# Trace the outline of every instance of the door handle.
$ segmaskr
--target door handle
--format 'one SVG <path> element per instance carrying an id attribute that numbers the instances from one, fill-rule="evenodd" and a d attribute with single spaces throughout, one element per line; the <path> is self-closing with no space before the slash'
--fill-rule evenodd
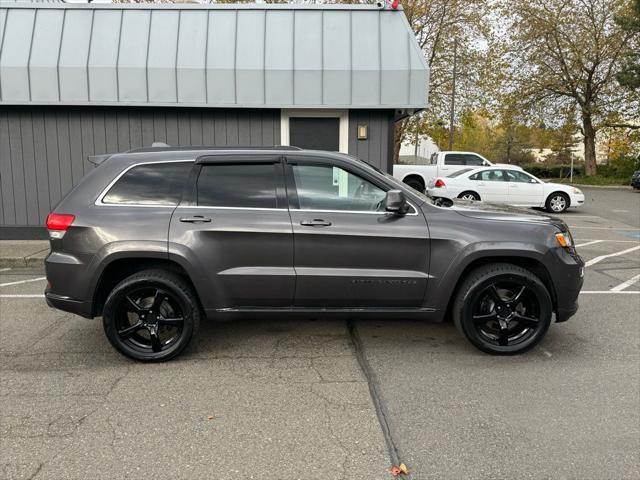
<path id="1" fill-rule="evenodd" d="M 180 222 L 187 223 L 208 223 L 212 221 L 211 218 L 206 217 L 198 215 L 190 217 L 181 217 L 179 218 Z"/>
<path id="2" fill-rule="evenodd" d="M 485 183 L 481 182 L 477 184 L 479 185 L 477 186 L 485 186 Z"/>
<path id="3" fill-rule="evenodd" d="M 302 220 L 299 225 L 305 226 L 322 227 L 327 226 L 331 226 L 332 224 L 331 222 L 321 219 L 315 219 L 311 220 Z"/>

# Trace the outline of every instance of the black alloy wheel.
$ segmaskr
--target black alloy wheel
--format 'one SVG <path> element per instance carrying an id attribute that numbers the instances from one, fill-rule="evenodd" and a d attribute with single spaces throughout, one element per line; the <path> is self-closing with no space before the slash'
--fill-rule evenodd
<path id="1" fill-rule="evenodd" d="M 454 318 L 457 327 L 476 347 L 485 352 L 497 354 L 517 354 L 528 350 L 537 344 L 544 336 L 550 324 L 552 315 L 552 303 L 546 287 L 533 273 L 518 266 L 506 264 L 498 264 L 482 267 L 471 274 L 462 286 L 455 303 Z"/>
<path id="2" fill-rule="evenodd" d="M 141 361 L 156 361 L 167 360 L 179 354 L 189 342 L 199 321 L 199 309 L 195 296 L 187 283 L 176 275 L 162 271 L 145 271 L 129 277 L 116 286 L 107 299 L 103 314 L 103 322 L 106 335 L 113 346 L 126 356 Z"/>

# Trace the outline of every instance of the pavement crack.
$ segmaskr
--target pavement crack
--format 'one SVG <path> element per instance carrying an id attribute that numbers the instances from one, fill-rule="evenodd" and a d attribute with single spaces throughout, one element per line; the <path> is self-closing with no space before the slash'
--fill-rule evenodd
<path id="1" fill-rule="evenodd" d="M 380 386 L 378 378 L 375 372 L 371 367 L 355 324 L 352 320 L 347 320 L 346 324 L 349 337 L 351 341 L 357 361 L 367 381 L 371 397 L 387 448 L 390 459 L 392 465 L 396 466 L 401 464 L 400 454 L 392 433 L 389 422 L 389 415 L 384 401 L 380 392 Z M 411 475 L 404 477 L 410 479 Z"/>

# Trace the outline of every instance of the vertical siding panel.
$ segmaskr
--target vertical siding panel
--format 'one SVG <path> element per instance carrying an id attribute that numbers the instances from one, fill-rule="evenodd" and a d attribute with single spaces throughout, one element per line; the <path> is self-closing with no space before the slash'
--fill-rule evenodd
<path id="1" fill-rule="evenodd" d="M 92 116 L 93 138 L 94 154 L 98 155 L 108 153 L 107 146 L 106 137 L 105 118 L 105 114 L 104 110 L 96 110 Z"/>
<path id="2" fill-rule="evenodd" d="M 178 112 L 178 139 L 179 145 L 191 145 L 191 137 L 190 122 L 189 113 L 183 110 Z"/>
<path id="3" fill-rule="evenodd" d="M 226 140 L 226 145 L 231 146 L 239 146 L 239 127 L 238 112 L 234 110 L 231 111 L 227 111 L 226 116 L 226 129 L 227 133 Z"/>
<path id="4" fill-rule="evenodd" d="M 142 132 L 141 113 L 140 109 L 129 109 L 129 119 L 130 141 L 130 149 L 139 148 L 144 146 L 142 138 Z"/>
<path id="5" fill-rule="evenodd" d="M 83 176 L 92 169 L 92 165 L 88 160 L 88 156 L 95 154 L 94 132 L 93 121 L 93 114 L 87 109 L 82 109 L 80 113 L 81 125 L 82 156 L 82 163 L 83 171 L 82 169 Z"/>
<path id="6" fill-rule="evenodd" d="M 106 153 L 116 153 L 120 151 L 119 147 L 118 134 L 118 128 L 116 110 L 109 109 L 104 111 L 105 131 Z"/>
<path id="7" fill-rule="evenodd" d="M 17 111 L 10 111 L 8 116 L 9 122 L 9 139 L 12 180 L 14 188 L 14 203 L 16 214 L 16 225 L 27 225 L 27 209 L 26 204 L 27 202 L 25 188 L 25 177 L 19 115 Z"/>
<path id="8" fill-rule="evenodd" d="M 215 133 L 214 112 L 210 110 L 204 110 L 202 114 L 202 124 L 203 136 L 202 141 L 203 145 L 211 146 L 215 145 Z"/>
<path id="9" fill-rule="evenodd" d="M 203 145 L 203 113 L 199 110 L 191 110 L 189 113 L 190 128 L 191 136 L 189 144 L 199 146 Z"/>
<path id="10" fill-rule="evenodd" d="M 57 125 L 60 165 L 61 191 L 61 196 L 63 196 L 71 189 L 73 184 L 72 169 L 72 163 L 71 152 L 69 112 L 66 110 L 57 111 Z"/>
<path id="11" fill-rule="evenodd" d="M 159 142 L 163 142 L 169 144 L 167 132 L 166 121 L 166 117 L 163 111 L 159 109 L 155 109 L 153 113 L 153 137 L 154 141 Z"/>
<path id="12" fill-rule="evenodd" d="M 369 124 L 368 140 L 367 141 L 369 145 L 369 161 L 380 169 L 384 170 L 385 166 L 382 161 L 381 138 L 383 133 L 381 112 L 376 111 L 371 113 Z"/>
<path id="13" fill-rule="evenodd" d="M 238 145 L 251 145 L 251 135 L 250 120 L 250 116 L 249 112 L 245 111 L 240 111 L 237 116 L 238 120 Z"/>
<path id="14" fill-rule="evenodd" d="M 357 125 L 359 121 L 359 111 L 351 110 L 349 112 L 349 121 L 348 130 L 349 134 L 348 139 L 348 153 L 359 158 L 358 145 L 359 147 L 359 140 L 357 140 Z"/>
<path id="15" fill-rule="evenodd" d="M 262 146 L 262 124 L 264 120 L 264 116 L 262 112 L 258 111 L 250 112 L 250 141 L 252 146 Z"/>
<path id="16" fill-rule="evenodd" d="M 116 113 L 117 130 L 118 152 L 123 152 L 129 150 L 131 145 L 130 137 L 129 124 L 129 112 L 126 110 L 122 110 L 118 109 Z"/>
<path id="17" fill-rule="evenodd" d="M 141 117 L 142 139 L 142 145 L 146 147 L 147 146 L 151 146 L 154 141 L 156 141 L 154 138 L 154 115 L 152 110 L 145 109 L 140 112 Z"/>
<path id="18" fill-rule="evenodd" d="M 4 221 L 9 225 L 16 225 L 16 208 L 14 196 L 14 186 L 12 170 L 9 125 L 9 116 L 8 111 L 4 111 L 0 110 L 0 181 L 2 184 L 2 195 L 0 198 L 2 201 L 2 208 L 4 212 Z"/>
<path id="19" fill-rule="evenodd" d="M 30 111 L 21 111 L 20 116 L 20 127 L 22 146 L 22 157 L 24 172 L 24 179 L 26 200 L 27 206 L 26 210 L 27 214 L 27 221 L 26 225 L 39 225 L 37 186 L 37 182 L 34 147 L 33 130 L 32 116 Z"/>
<path id="20" fill-rule="evenodd" d="M 228 145 L 227 140 L 227 130 L 226 115 L 224 111 L 220 110 L 214 110 L 214 134 L 215 146 L 223 146 Z"/>
<path id="21" fill-rule="evenodd" d="M 48 110 L 44 112 L 44 125 L 46 149 L 45 152 L 48 169 L 48 174 L 49 180 L 48 184 L 49 192 L 49 202 L 52 208 L 58 203 L 61 198 L 60 175 L 60 162 L 56 116 L 56 110 Z"/>
<path id="22" fill-rule="evenodd" d="M 37 110 L 32 113 L 33 122 L 34 146 L 36 173 L 38 208 L 38 224 L 43 225 L 47 215 L 51 210 L 49 186 L 50 182 L 48 167 L 46 141 L 46 135 L 44 123 L 44 115 L 42 110 Z"/>
<path id="23" fill-rule="evenodd" d="M 262 130 L 261 137 L 261 144 L 268 146 L 275 145 L 276 143 L 274 140 L 274 128 L 273 121 L 274 115 L 272 111 L 267 110 L 262 112 L 261 117 Z"/>
<path id="24" fill-rule="evenodd" d="M 175 110 L 171 110 L 165 112 L 166 132 L 166 143 L 172 146 L 179 146 L 178 121 L 178 115 Z"/>
<path id="25" fill-rule="evenodd" d="M 73 185 L 77 185 L 84 174 L 84 165 L 82 145 L 82 135 L 81 116 L 79 111 L 75 110 L 71 110 L 69 114 L 69 131 L 71 164 Z"/>

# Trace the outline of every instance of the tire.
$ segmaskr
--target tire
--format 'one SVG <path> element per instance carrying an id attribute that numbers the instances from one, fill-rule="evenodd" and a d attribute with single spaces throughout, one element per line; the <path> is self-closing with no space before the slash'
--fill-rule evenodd
<path id="1" fill-rule="evenodd" d="M 466 200 L 479 201 L 481 200 L 480 196 L 476 193 L 472 191 L 466 191 L 459 194 L 457 198 Z"/>
<path id="2" fill-rule="evenodd" d="M 546 210 L 553 213 L 561 213 L 565 211 L 570 205 L 570 200 L 568 195 L 562 192 L 553 192 L 547 199 L 545 203 Z"/>
<path id="3" fill-rule="evenodd" d="M 108 296 L 103 311 L 103 327 L 109 342 L 122 354 L 137 361 L 152 362 L 166 361 L 177 356 L 186 348 L 199 326 L 201 314 L 198 300 L 193 290 L 185 280 L 176 274 L 162 270 L 147 270 L 135 274 L 125 279 L 115 286 Z"/>
<path id="4" fill-rule="evenodd" d="M 502 355 L 512 355 L 526 352 L 539 343 L 546 334 L 552 319 L 552 301 L 547 289 L 541 280 L 529 270 L 507 263 L 496 263 L 483 266 L 469 273 L 463 281 L 456 295 L 452 309 L 452 316 L 457 329 L 464 336 L 478 349 L 489 354 Z"/>
<path id="5" fill-rule="evenodd" d="M 420 179 L 415 177 L 410 177 L 412 178 L 405 179 L 403 182 L 415 190 L 416 190 L 421 193 L 425 193 L 425 186 L 424 182 Z"/>

